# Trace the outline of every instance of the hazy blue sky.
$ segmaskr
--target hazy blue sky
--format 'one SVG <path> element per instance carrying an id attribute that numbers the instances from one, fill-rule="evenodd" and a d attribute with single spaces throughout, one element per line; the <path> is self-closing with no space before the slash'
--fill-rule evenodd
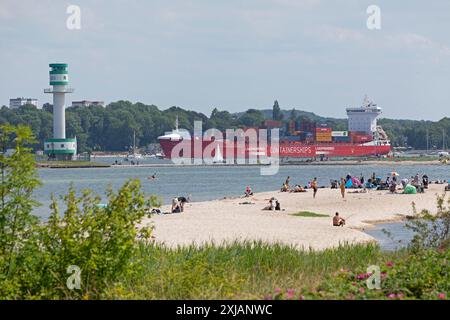
<path id="1" fill-rule="evenodd" d="M 222 0 L 100 1 L 0 0 L 0 105 L 7 105 L 12 96 L 36 97 L 42 102 L 51 101 L 51 96 L 42 94 L 43 88 L 48 87 L 48 62 L 69 62 L 71 86 L 77 91 L 69 97 L 69 101 L 85 99 L 111 101 L 122 99 L 152 103 L 164 108 L 176 105 L 209 114 L 213 107 L 234 111 L 241 111 L 250 107 L 261 108 L 271 107 L 275 98 L 282 108 L 298 108 L 330 116 L 345 117 L 345 106 L 359 106 L 365 93 L 383 108 L 385 117 L 437 120 L 450 114 L 450 0 L 427 1 L 287 0 L 250 0 L 244 1 Z M 368 31 L 366 8 L 374 3 L 381 8 L 381 30 Z M 66 29 L 67 8 L 71 3 L 81 7 L 81 30 Z"/>

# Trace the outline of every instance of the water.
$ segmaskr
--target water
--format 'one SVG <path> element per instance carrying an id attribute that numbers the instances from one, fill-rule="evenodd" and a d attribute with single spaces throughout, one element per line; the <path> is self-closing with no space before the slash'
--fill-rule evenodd
<path id="1" fill-rule="evenodd" d="M 329 185 L 330 179 L 337 179 L 350 173 L 358 176 L 362 173 L 366 178 L 374 172 L 381 177 L 385 177 L 393 171 L 399 172 L 400 177 L 409 177 L 418 173 L 426 173 L 433 180 L 448 179 L 448 167 L 431 165 L 394 165 L 379 166 L 357 165 L 314 165 L 282 166 L 277 174 L 273 176 L 260 176 L 260 168 L 252 166 L 214 167 L 203 166 L 195 167 L 125 167 L 69 169 L 39 169 L 39 174 L 43 184 L 35 193 L 35 198 L 44 205 L 35 210 L 35 214 L 44 219 L 49 216 L 50 194 L 58 196 L 66 194 L 71 183 L 77 191 L 88 188 L 104 197 L 105 191 L 109 186 L 116 190 L 131 178 L 140 178 L 146 195 L 154 194 L 160 196 L 167 205 L 174 196 L 190 196 L 193 201 L 202 201 L 242 195 L 247 185 L 251 186 L 254 192 L 260 192 L 278 190 L 288 175 L 291 177 L 291 184 L 299 184 L 304 185 L 313 178 L 317 177 L 320 185 Z M 366 232 L 377 239 L 383 250 L 392 250 L 406 246 L 412 237 L 412 233 L 403 227 L 404 223 L 378 224 L 375 229 Z M 142 159 L 139 163 L 168 163 L 168 160 L 152 159 Z M 95 162 L 113 163 L 116 158 L 97 158 Z M 402 242 L 392 241 L 381 229 L 387 230 Z M 147 178 L 156 172 L 157 179 L 152 181 Z"/>
<path id="2" fill-rule="evenodd" d="M 377 224 L 375 228 L 370 230 L 366 230 L 365 232 L 375 238 L 378 242 L 382 250 L 389 251 L 395 250 L 407 247 L 408 243 L 412 240 L 413 236 L 413 232 L 405 227 L 406 222 L 398 222 L 396 223 L 389 223 Z M 391 235 L 386 234 L 383 230 L 387 231 Z"/>

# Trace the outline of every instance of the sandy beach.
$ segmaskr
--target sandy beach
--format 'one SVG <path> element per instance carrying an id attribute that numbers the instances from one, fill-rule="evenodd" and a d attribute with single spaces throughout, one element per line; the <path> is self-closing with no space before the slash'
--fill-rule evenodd
<path id="1" fill-rule="evenodd" d="M 387 191 L 370 191 L 366 193 L 349 193 L 353 190 L 348 190 L 343 200 L 338 189 L 320 188 L 314 200 L 311 189 L 304 193 L 282 193 L 278 191 L 258 193 L 248 198 L 227 198 L 212 201 L 187 203 L 184 212 L 180 214 L 156 215 L 144 220 L 143 224 L 154 223 L 154 234 L 156 241 L 171 246 L 195 244 L 200 245 L 206 242 L 220 243 L 233 241 L 256 240 L 272 243 L 276 242 L 292 245 L 301 248 L 323 249 L 337 246 L 341 243 L 358 243 L 375 241 L 362 230 L 373 227 L 373 223 L 402 220 L 407 215 L 413 215 L 412 202 L 416 204 L 417 210 L 428 209 L 432 212 L 436 212 L 436 194 L 444 193 L 444 185 L 431 184 L 425 193 L 412 195 L 398 194 L 391 194 Z M 280 200 L 282 211 L 262 211 L 272 196 Z M 332 217 L 337 210 L 347 221 L 346 227 L 332 227 Z M 327 215 L 330 217 L 301 217 L 291 215 L 300 211 L 309 211 Z M 164 206 L 162 211 L 169 211 L 170 207 Z M 244 202 L 251 202 L 251 204 L 241 204 Z"/>

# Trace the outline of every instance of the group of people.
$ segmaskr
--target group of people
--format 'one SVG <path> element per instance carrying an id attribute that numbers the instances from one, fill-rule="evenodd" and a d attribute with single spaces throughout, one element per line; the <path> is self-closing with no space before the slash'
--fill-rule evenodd
<path id="1" fill-rule="evenodd" d="M 318 187 L 317 177 L 316 179 L 316 177 L 310 182 L 309 182 L 307 186 L 303 187 L 299 184 L 296 184 L 292 189 L 290 186 L 290 176 L 288 176 L 284 183 L 283 183 L 280 191 L 283 192 L 288 192 L 293 193 L 304 192 L 308 191 L 305 189 L 312 189 L 313 191 L 313 195 L 314 199 L 317 193 Z"/>
<path id="2" fill-rule="evenodd" d="M 189 202 L 189 197 L 187 198 L 183 196 L 179 197 L 176 197 L 172 199 L 171 213 L 179 213 L 184 212 L 184 208 L 185 204 Z"/>

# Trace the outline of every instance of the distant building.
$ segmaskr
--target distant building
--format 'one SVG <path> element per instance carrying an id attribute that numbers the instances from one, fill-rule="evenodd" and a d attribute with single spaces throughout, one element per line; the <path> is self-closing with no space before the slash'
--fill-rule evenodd
<path id="1" fill-rule="evenodd" d="M 105 107 L 105 105 L 104 101 L 95 101 L 83 100 L 81 101 L 73 101 L 72 103 L 72 107 L 81 107 L 96 106 L 100 106 Z"/>
<path id="2" fill-rule="evenodd" d="M 9 107 L 12 109 L 16 109 L 24 105 L 29 104 L 39 107 L 37 99 L 29 98 L 17 97 L 19 98 L 10 99 L 9 103 Z"/>

